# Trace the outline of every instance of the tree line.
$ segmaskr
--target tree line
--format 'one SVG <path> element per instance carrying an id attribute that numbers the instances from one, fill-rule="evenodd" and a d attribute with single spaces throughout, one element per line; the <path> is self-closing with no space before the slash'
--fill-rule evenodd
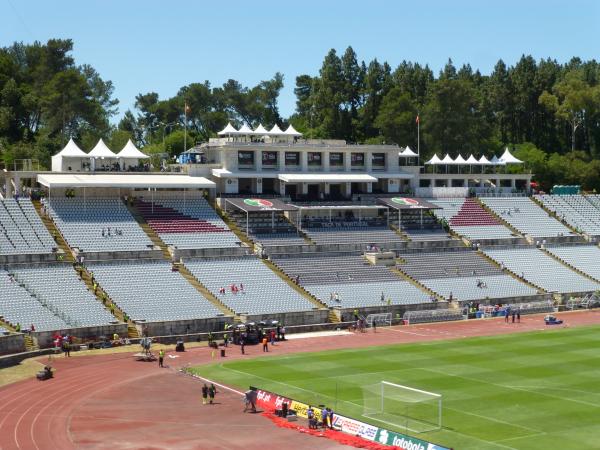
<path id="1" fill-rule="evenodd" d="M 554 184 L 581 184 L 587 189 L 600 189 L 600 65 L 594 60 L 584 61 L 576 57 L 563 64 L 551 58 L 538 60 L 524 54 L 512 67 L 499 60 L 490 74 L 484 74 L 467 64 L 456 67 L 451 60 L 436 74 L 428 65 L 404 61 L 395 68 L 379 60 L 361 61 L 350 46 L 340 55 L 333 49 L 326 54 L 317 75 L 299 75 L 295 81 L 296 111 L 289 117 L 281 117 L 277 100 L 284 85 L 284 75 L 278 73 L 254 86 L 244 86 L 233 78 L 216 87 L 207 81 L 182 86 L 174 97 L 161 99 L 156 92 L 140 93 L 136 98 L 134 111 L 128 110 L 117 124 L 110 124 L 118 111 L 112 82 L 102 79 L 93 66 L 76 63 L 71 55 L 74 43 L 70 40 L 53 39 L 45 43 L 18 43 L 0 49 L 0 157 L 7 166 L 16 159 L 36 158 L 47 168 L 51 157 L 72 137 L 85 149 L 91 148 L 98 138 L 104 137 L 112 148 L 119 148 L 130 138 L 149 153 L 173 156 L 183 151 L 184 125 L 187 130 L 188 147 L 216 135 L 227 123 L 286 127 L 290 123 L 308 138 L 344 139 L 352 143 L 393 143 L 417 149 L 417 115 L 420 123 L 420 146 L 422 158 L 428 158 L 434 153 L 466 156 L 499 153 L 505 145 L 514 148 L 546 190 Z"/>

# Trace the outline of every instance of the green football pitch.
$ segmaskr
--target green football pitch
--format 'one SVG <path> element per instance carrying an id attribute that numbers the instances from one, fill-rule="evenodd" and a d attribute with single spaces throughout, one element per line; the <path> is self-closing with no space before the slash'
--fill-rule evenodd
<path id="1" fill-rule="evenodd" d="M 338 412 L 366 422 L 371 421 L 363 416 L 363 387 L 383 380 L 441 394 L 443 398 L 443 429 L 436 431 L 418 434 L 419 438 L 457 449 L 587 449 L 600 448 L 600 326 L 591 326 L 487 337 L 299 354 L 229 362 L 191 369 L 201 376 L 244 389 L 251 385 L 307 403 L 331 405 Z M 390 425 L 372 422 L 376 425 L 392 429 Z M 395 431 L 406 432 L 400 426 Z"/>

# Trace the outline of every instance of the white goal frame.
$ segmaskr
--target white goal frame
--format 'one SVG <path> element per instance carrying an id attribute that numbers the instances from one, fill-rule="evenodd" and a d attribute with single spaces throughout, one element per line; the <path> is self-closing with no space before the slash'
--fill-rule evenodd
<path id="1" fill-rule="evenodd" d="M 363 416 L 375 421 L 387 424 L 395 427 L 399 427 L 415 433 L 420 433 L 440 430 L 442 427 L 442 395 L 440 394 L 414 388 L 407 386 L 384 381 L 380 381 L 380 409 L 379 414 L 384 414 L 385 410 L 385 387 L 387 386 L 431 397 L 432 401 L 437 401 L 437 423 L 429 422 L 406 416 L 397 416 L 400 417 L 405 417 L 424 424 L 428 424 L 431 426 L 426 429 L 414 429 L 407 425 L 403 425 L 400 421 L 397 423 L 392 422 L 376 417 L 378 413 L 363 413 Z"/>
<path id="2" fill-rule="evenodd" d="M 392 313 L 379 313 L 377 314 L 369 314 L 366 318 L 366 323 L 367 327 L 372 327 L 374 322 L 378 326 L 392 326 Z"/>

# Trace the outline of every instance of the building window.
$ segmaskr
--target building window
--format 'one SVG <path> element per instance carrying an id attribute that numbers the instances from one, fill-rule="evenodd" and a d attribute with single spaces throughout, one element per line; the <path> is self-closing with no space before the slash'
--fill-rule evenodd
<path id="1" fill-rule="evenodd" d="M 300 156 L 299 152 L 285 152 L 285 165 L 288 166 L 296 166 L 300 165 Z"/>
<path id="2" fill-rule="evenodd" d="M 319 152 L 308 152 L 307 157 L 308 162 L 308 166 L 321 166 L 321 153 Z"/>
<path id="3" fill-rule="evenodd" d="M 263 151 L 262 154 L 262 165 L 268 167 L 272 167 L 277 165 L 278 152 L 274 151 Z"/>
<path id="4" fill-rule="evenodd" d="M 238 151 L 238 166 L 246 166 L 246 167 L 250 166 L 254 166 L 254 152 L 252 151 Z"/>
<path id="5" fill-rule="evenodd" d="M 364 166 L 364 153 L 351 153 L 351 166 L 356 167 L 360 167 Z"/>
<path id="6" fill-rule="evenodd" d="M 339 152 L 331 152 L 329 155 L 329 160 L 330 166 L 335 167 L 339 167 L 344 165 L 343 153 Z"/>
<path id="7" fill-rule="evenodd" d="M 373 153 L 372 156 L 372 168 L 375 169 L 385 169 L 385 153 Z"/>

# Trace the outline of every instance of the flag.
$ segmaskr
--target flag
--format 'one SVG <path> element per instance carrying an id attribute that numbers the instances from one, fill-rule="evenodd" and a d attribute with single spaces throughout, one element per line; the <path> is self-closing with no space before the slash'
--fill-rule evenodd
<path id="1" fill-rule="evenodd" d="M 190 108 L 187 103 L 186 101 L 185 104 L 184 108 L 185 114 L 189 113 L 190 112 Z"/>
<path id="2" fill-rule="evenodd" d="M 416 117 L 416 124 L 419 124 L 420 123 L 420 119 L 418 114 Z"/>

